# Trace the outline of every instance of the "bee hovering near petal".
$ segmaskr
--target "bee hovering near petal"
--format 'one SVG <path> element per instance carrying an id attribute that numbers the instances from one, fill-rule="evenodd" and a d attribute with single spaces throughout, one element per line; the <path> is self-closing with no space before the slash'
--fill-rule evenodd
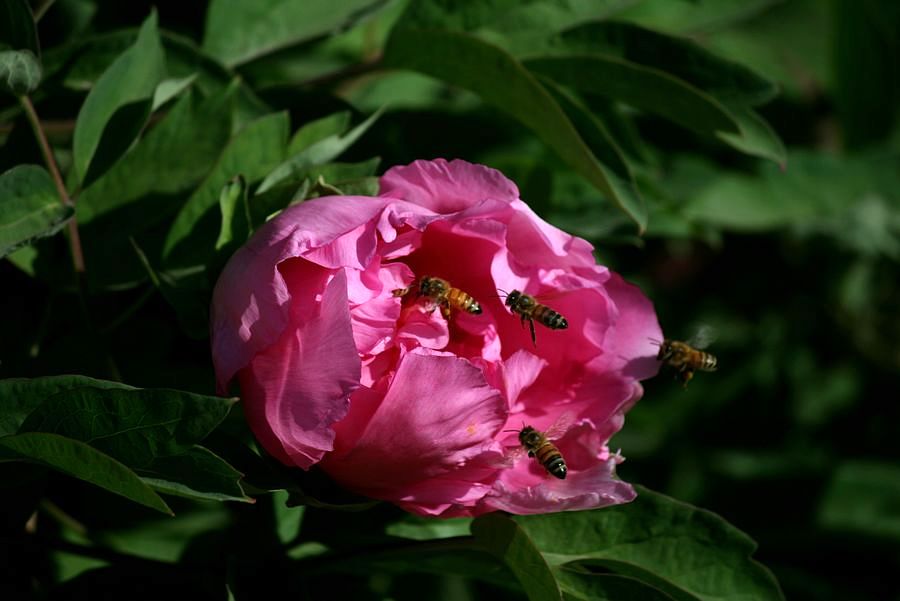
<path id="1" fill-rule="evenodd" d="M 509 307 L 511 312 L 520 316 L 522 324 L 527 320 L 530 328 L 531 338 L 536 347 L 536 335 L 534 324 L 535 320 L 548 328 L 556 330 L 568 328 L 568 322 L 560 313 L 538 302 L 535 297 L 513 289 L 506 297 L 505 304 Z"/>
<path id="2" fill-rule="evenodd" d="M 676 377 L 681 380 L 685 389 L 696 371 L 705 371 L 709 372 L 717 370 L 717 358 L 713 355 L 700 349 L 709 344 L 713 338 L 711 329 L 703 328 L 691 339 L 690 343 L 665 338 L 659 345 L 657 359 L 676 370 Z"/>
<path id="3" fill-rule="evenodd" d="M 444 317 L 449 319 L 452 309 L 464 311 L 471 314 L 480 315 L 482 311 L 480 304 L 470 295 L 461 289 L 453 287 L 447 280 L 432 276 L 423 276 L 419 281 L 417 286 L 414 281 L 410 286 L 393 290 L 392 294 L 396 297 L 404 296 L 413 290 L 417 289 L 416 298 L 424 296 L 430 299 L 435 306 L 439 306 Z"/>

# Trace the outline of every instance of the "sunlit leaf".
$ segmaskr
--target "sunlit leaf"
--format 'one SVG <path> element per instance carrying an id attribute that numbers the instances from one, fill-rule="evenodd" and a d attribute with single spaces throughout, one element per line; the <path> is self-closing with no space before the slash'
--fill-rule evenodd
<path id="1" fill-rule="evenodd" d="M 41 167 L 34 165 L 19 165 L 0 175 L 0 258 L 37 239 L 55 234 L 66 225 L 67 221 L 74 215 L 73 206 L 62 204 L 55 186 L 48 172 Z"/>
<path id="2" fill-rule="evenodd" d="M 157 28 L 157 17 L 154 11 L 143 24 L 134 45 L 118 57 L 97 81 L 81 108 L 76 123 L 73 142 L 74 166 L 82 185 L 88 184 L 111 166 L 131 144 L 139 134 L 149 116 L 155 89 L 164 76 L 165 59 Z"/>
<path id="3" fill-rule="evenodd" d="M 757 546 L 752 539 L 717 515 L 654 492 L 641 488 L 636 500 L 632 503 L 595 510 L 515 517 L 515 522 L 530 539 L 551 566 L 599 566 L 642 581 L 681 601 L 714 601 L 738 592 L 743 598 L 759 600 L 783 600 L 783 595 L 776 580 L 768 570 L 750 557 Z"/>
<path id="4" fill-rule="evenodd" d="M 204 50 L 227 65 L 236 66 L 288 47 L 328 34 L 348 26 L 384 4 L 383 0 L 212 0 L 208 10 L 203 45 Z"/>
<path id="5" fill-rule="evenodd" d="M 311 167 L 326 163 L 336 158 L 359 139 L 381 115 L 384 109 L 377 111 L 351 130 L 343 134 L 333 134 L 323 138 L 305 147 L 295 139 L 292 147 L 303 148 L 282 163 L 266 176 L 258 188 L 256 193 L 263 193 L 269 189 L 289 179 L 296 180 L 303 177 Z"/>

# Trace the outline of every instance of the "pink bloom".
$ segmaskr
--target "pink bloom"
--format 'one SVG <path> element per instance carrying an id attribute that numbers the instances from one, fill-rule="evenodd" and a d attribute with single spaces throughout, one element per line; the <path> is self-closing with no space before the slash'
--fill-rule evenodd
<path id="1" fill-rule="evenodd" d="M 519 198 L 516 186 L 495 170 L 461 161 L 434 160 L 391 169 L 382 177 L 380 197 L 326 197 L 288 208 L 262 228 L 231 259 L 214 290 L 211 346 L 220 390 L 237 375 L 249 424 L 266 450 L 285 464 L 307 469 L 316 464 L 347 489 L 396 504 L 416 514 L 440 516 L 476 515 L 497 509 L 520 514 L 591 508 L 630 501 L 636 495 L 630 485 L 615 478 L 614 469 L 622 457 L 606 448 L 609 438 L 622 427 L 624 414 L 643 394 L 639 381 L 657 373 L 655 340 L 663 339 L 652 305 L 638 289 L 594 261 L 591 245 L 542 221 Z M 391 292 L 428 275 L 446 279 L 478 300 L 484 312 L 480 316 L 454 310 L 448 322 L 425 298 L 396 298 Z M 551 330 L 537 323 L 537 347 L 497 290 L 515 290 L 536 296 L 568 319 L 568 330 Z M 522 453 L 517 433 L 525 424 L 550 433 L 569 467 L 566 479 L 553 478 L 536 460 Z"/>

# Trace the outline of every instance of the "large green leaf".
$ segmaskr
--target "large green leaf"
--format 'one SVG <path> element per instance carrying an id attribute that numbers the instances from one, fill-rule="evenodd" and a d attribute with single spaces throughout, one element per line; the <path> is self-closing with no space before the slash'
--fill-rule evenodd
<path id="1" fill-rule="evenodd" d="M 616 189 L 609 181 L 605 169 L 552 96 L 523 65 L 499 47 L 468 34 L 451 31 L 404 26 L 395 28 L 385 50 L 385 59 L 388 65 L 422 72 L 479 94 L 483 99 L 507 112 L 531 129 L 578 173 L 583 176 L 627 213 L 643 231 L 647 220 L 646 208 L 632 198 L 618 195 Z"/>
<path id="2" fill-rule="evenodd" d="M 672 2 L 668 0 L 646 0 L 628 7 L 621 16 L 626 19 L 640 24 L 669 32 L 686 33 L 707 33 L 728 28 L 744 20 L 751 18 L 775 4 L 783 3 L 783 0 L 693 0 L 689 2 Z"/>
<path id="3" fill-rule="evenodd" d="M 689 601 L 717 601 L 724 598 L 760 601 L 784 599 L 776 579 L 766 568 L 750 557 L 757 546 L 753 540 L 717 515 L 640 487 L 637 499 L 629 504 L 588 511 L 515 517 L 515 521 L 553 567 L 599 566 L 645 582 L 678 600 Z"/>
<path id="4" fill-rule="evenodd" d="M 161 389 L 133 389 L 81 387 L 59 392 L 49 397 L 29 414 L 18 432 L 44 432 L 57 434 L 85 442 L 133 468 L 149 468 L 157 458 L 183 454 L 204 438 L 224 419 L 235 400 L 198 395 L 181 391 Z"/>
<path id="5" fill-rule="evenodd" d="M 516 576 L 530 601 L 560 601 L 562 595 L 555 578 L 541 552 L 523 529 L 514 521 L 508 517 L 497 513 L 491 513 L 480 517 L 472 522 L 471 529 L 478 543 L 504 563 Z"/>
<path id="6" fill-rule="evenodd" d="M 75 171 L 82 185 L 87 185 L 112 165 L 138 136 L 149 116 L 155 89 L 164 76 L 165 59 L 157 28 L 157 17 L 154 11 L 142 25 L 135 44 L 117 58 L 97 81 L 84 103 L 77 118 L 73 143 L 73 160 Z"/>
<path id="7" fill-rule="evenodd" d="M 5 89 L 15 95 L 19 96 L 31 93 L 37 88 L 41 80 L 42 70 L 40 59 L 40 51 L 35 24 L 28 2 L 24 0 L 0 0 L 0 89 Z"/>
<path id="8" fill-rule="evenodd" d="M 196 445 L 184 453 L 176 456 L 158 457 L 148 466 L 137 471 L 143 480 L 157 491 L 189 498 L 204 500 L 254 502 L 245 495 L 239 483 L 242 475 L 225 461 L 204 447 Z"/>
<path id="9" fill-rule="evenodd" d="M 239 65 L 294 45 L 329 34 L 348 26 L 385 4 L 384 0 L 212 0 L 208 10 L 203 45 L 204 50 L 230 67 Z"/>
<path id="10" fill-rule="evenodd" d="M 587 23 L 571 28 L 548 40 L 544 46 L 530 49 L 528 56 L 538 56 L 576 54 L 598 54 L 616 58 L 663 71 L 704 91 L 723 102 L 735 102 L 745 105 L 755 105 L 772 99 L 777 93 L 776 85 L 761 77 L 745 66 L 718 56 L 690 40 L 676 37 L 627 23 L 607 21 Z"/>
<path id="11" fill-rule="evenodd" d="M 55 186 L 49 174 L 44 168 L 34 165 L 18 165 L 0 175 L 0 259 L 22 246 L 42 237 L 50 236 L 59 231 L 74 214 L 73 206 L 62 204 Z"/>
<path id="12" fill-rule="evenodd" d="M 83 387 L 133 389 L 132 387 L 116 382 L 100 380 L 82 376 L 70 375 L 50 376 L 32 379 L 26 378 L 16 378 L 0 380 L 0 436 L 15 434 L 30 413 L 46 399 L 62 391 Z"/>
<path id="13" fill-rule="evenodd" d="M 191 265 L 204 264 L 212 257 L 219 228 L 218 199 L 223 186 L 234 176 L 240 174 L 250 183 L 257 181 L 283 160 L 287 143 L 289 122 L 287 113 L 282 112 L 269 115 L 250 123 L 234 136 L 221 153 L 215 166 L 201 185 L 187 201 L 175 219 L 164 244 L 163 255 L 167 264 Z"/>
<path id="14" fill-rule="evenodd" d="M 631 3 L 627 0 L 473 0 L 462 3 L 450 3 L 431 0 L 421 0 L 410 3 L 399 25 L 450 30 L 472 33 L 488 41 L 492 41 L 517 56 L 543 45 L 549 36 L 565 29 L 586 21 L 609 18 Z"/>
<path id="15" fill-rule="evenodd" d="M 91 446 L 80 441 L 56 434 L 43 432 L 27 432 L 10 436 L 0 437 L 0 461 L 23 460 L 52 468 L 120 495 L 138 503 L 165 513 L 172 514 L 165 502 L 128 467 Z"/>
<path id="16" fill-rule="evenodd" d="M 563 568 L 553 571 L 566 600 L 591 601 L 620 601 L 624 600 L 659 601 L 672 601 L 672 597 L 657 589 L 637 579 L 613 574 L 596 574 Z"/>
<path id="17" fill-rule="evenodd" d="M 711 135 L 719 131 L 738 132 L 737 127 L 724 106 L 709 94 L 664 71 L 635 63 L 615 56 L 585 53 L 563 56 L 550 56 L 526 60 L 524 64 L 530 70 L 581 91 L 615 99 L 641 109 L 658 115 L 699 133 Z"/>

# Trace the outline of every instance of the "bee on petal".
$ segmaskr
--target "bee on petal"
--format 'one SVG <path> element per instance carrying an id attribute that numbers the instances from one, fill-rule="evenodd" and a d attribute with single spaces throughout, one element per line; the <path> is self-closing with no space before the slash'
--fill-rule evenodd
<path id="1" fill-rule="evenodd" d="M 393 290 L 392 294 L 396 297 L 404 296 L 413 290 L 417 290 L 416 298 L 424 296 L 431 300 L 435 306 L 440 307 L 443 316 L 449 320 L 452 308 L 476 315 L 483 313 L 480 304 L 470 295 L 461 289 L 454 287 L 446 280 L 432 276 L 423 276 L 417 283 L 413 282 L 410 286 Z"/>

